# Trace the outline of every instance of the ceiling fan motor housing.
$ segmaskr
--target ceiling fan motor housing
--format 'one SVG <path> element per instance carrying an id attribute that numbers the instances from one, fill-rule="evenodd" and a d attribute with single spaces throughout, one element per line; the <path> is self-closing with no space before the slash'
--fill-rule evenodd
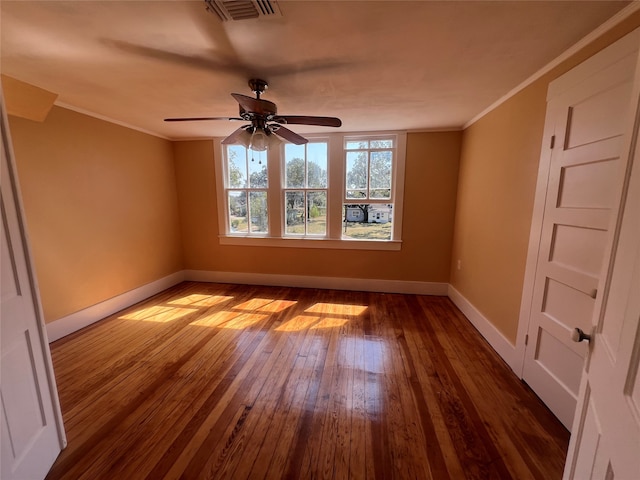
<path id="1" fill-rule="evenodd" d="M 265 80 L 259 79 L 250 79 L 248 82 L 249 87 L 250 87 L 252 92 L 256 94 L 259 98 L 262 93 L 268 88 L 268 84 Z"/>

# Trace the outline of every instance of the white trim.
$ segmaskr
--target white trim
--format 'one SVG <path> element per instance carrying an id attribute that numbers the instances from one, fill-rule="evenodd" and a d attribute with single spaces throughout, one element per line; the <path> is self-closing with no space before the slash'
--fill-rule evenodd
<path id="1" fill-rule="evenodd" d="M 437 133 L 456 132 L 460 132 L 464 130 L 464 126 L 452 126 L 446 127 L 434 127 L 428 128 L 430 127 L 410 129 L 406 130 L 406 133 Z"/>
<path id="2" fill-rule="evenodd" d="M 401 236 L 403 215 L 407 133 L 403 131 L 380 131 L 378 132 L 345 132 L 305 135 L 308 140 L 320 140 L 328 142 L 328 176 L 327 235 L 323 237 L 284 236 L 284 172 L 283 164 L 284 156 L 284 142 L 280 143 L 277 154 L 268 161 L 269 177 L 268 198 L 271 206 L 269 212 L 269 225 L 270 235 L 219 234 L 220 245 L 341 249 L 350 250 L 383 250 L 400 251 L 402 246 Z M 393 176 L 393 198 L 386 201 L 366 200 L 370 203 L 392 203 L 394 207 L 393 232 L 391 241 L 361 241 L 356 239 L 342 238 L 342 215 L 337 213 L 342 212 L 342 205 L 350 201 L 344 198 L 344 180 L 345 175 L 344 158 L 344 146 L 346 138 L 383 138 L 388 136 L 396 137 Z M 229 232 L 226 190 L 227 164 L 221 138 L 217 137 L 214 140 L 214 159 L 219 232 Z"/>
<path id="3" fill-rule="evenodd" d="M 221 245 L 257 246 L 268 247 L 309 248 L 323 249 L 321 248 L 352 250 L 384 250 L 397 251 L 401 250 L 402 241 L 355 240 L 351 239 L 337 240 L 333 239 L 305 237 L 306 238 L 288 237 L 267 237 L 224 235 L 219 235 L 219 241 Z"/>
<path id="4" fill-rule="evenodd" d="M 313 288 L 410 294 L 446 296 L 448 291 L 448 284 L 443 282 L 428 282 L 393 280 L 303 276 L 262 274 L 192 270 L 182 270 L 122 294 L 49 323 L 45 325 L 50 343 L 148 298 L 184 281 L 193 281 L 252 285 L 285 286 L 301 288 Z"/>
<path id="5" fill-rule="evenodd" d="M 556 130 L 555 122 L 559 115 L 553 104 L 548 103 L 544 127 L 542 145 L 539 163 L 527 252 L 524 277 L 518 323 L 518 327 L 516 339 L 516 349 L 520 358 L 517 373 L 522 379 L 524 371 L 524 362 L 526 347 L 526 339 L 528 334 L 535 279 L 537 268 L 546 198 L 552 151 L 550 147 L 551 138 Z M 561 141 L 557 140 L 555 147 L 560 148 Z"/>
<path id="6" fill-rule="evenodd" d="M 454 287 L 444 282 L 430 282 L 395 280 L 267 274 L 235 272 L 222 272 L 198 270 L 182 270 L 57 320 L 46 325 L 49 341 L 52 342 L 105 318 L 184 281 L 292 287 L 374 292 L 442 296 L 448 296 L 497 353 L 520 378 L 519 366 L 521 361 L 515 348 L 493 324 Z"/>
<path id="7" fill-rule="evenodd" d="M 144 129 L 140 127 L 97 113 L 56 100 L 53 104 L 59 107 L 100 120 L 127 128 L 133 130 L 156 137 L 167 140 L 174 141 L 173 139 L 152 131 Z"/>
<path id="8" fill-rule="evenodd" d="M 235 272 L 222 272 L 195 270 L 185 270 L 185 280 L 207 282 L 253 285 L 280 286 L 303 288 L 310 288 L 376 292 L 446 296 L 448 291 L 448 284 L 443 282 L 428 282 L 393 280 L 310 276 L 266 274 Z"/>
<path id="9" fill-rule="evenodd" d="M 611 44 L 596 54 L 582 62 L 567 72 L 550 82 L 547 91 L 547 102 L 561 95 L 570 89 L 575 89 L 578 84 L 591 76 L 604 69 L 609 67 L 616 62 L 630 55 L 636 55 L 638 50 L 638 46 L 640 39 L 640 28 L 636 28 L 612 44 Z"/>
<path id="10" fill-rule="evenodd" d="M 604 23 L 584 37 L 571 47 L 535 73 L 523 82 L 511 90 L 488 107 L 464 124 L 463 130 L 469 127 L 502 104 L 566 60 L 586 46 L 611 29 L 640 9 L 640 2 L 634 1 L 620 11 Z"/>
<path id="11" fill-rule="evenodd" d="M 52 342 L 94 323 L 165 290 L 184 281 L 223 283 L 247 285 L 282 286 L 298 288 L 311 288 L 374 292 L 442 296 L 448 296 L 513 371 L 519 375 L 516 367 L 519 363 L 515 348 L 493 324 L 484 316 L 461 294 L 454 287 L 444 282 L 429 282 L 394 280 L 266 274 L 235 272 L 222 272 L 198 270 L 183 270 L 132 290 L 57 320 L 46 325 L 49 339 Z"/>
<path id="12" fill-rule="evenodd" d="M 448 295 L 452 302 L 456 305 L 496 352 L 520 378 L 519 365 L 521 361 L 514 346 L 476 307 L 451 285 L 449 284 Z"/>
<path id="13" fill-rule="evenodd" d="M 47 324 L 46 325 L 49 341 L 52 342 L 72 333 L 113 314 L 152 296 L 184 281 L 184 271 L 179 271 L 160 279 L 131 290 Z"/>
<path id="14" fill-rule="evenodd" d="M 515 348 L 495 326 L 455 288 L 444 282 L 424 282 L 400 280 L 385 280 L 369 278 L 319 277 L 300 275 L 279 275 L 262 273 L 218 272 L 203 270 L 182 270 L 150 283 L 47 324 L 47 331 L 50 343 L 150 297 L 184 281 L 220 283 L 228 283 L 242 285 L 259 285 L 300 288 L 312 288 L 353 291 L 423 295 L 448 296 L 496 352 L 520 378 L 518 367 L 520 362 Z"/>

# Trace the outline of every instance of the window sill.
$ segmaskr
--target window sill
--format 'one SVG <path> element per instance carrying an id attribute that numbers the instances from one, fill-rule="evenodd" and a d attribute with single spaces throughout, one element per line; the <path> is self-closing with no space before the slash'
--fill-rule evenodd
<path id="1" fill-rule="evenodd" d="M 401 250 L 402 241 L 355 240 L 347 239 L 341 240 L 321 238 L 269 237 L 263 237 L 232 235 L 219 236 L 220 245 L 225 245 L 248 246 L 273 247 L 308 248 L 355 250 L 399 251 Z"/>

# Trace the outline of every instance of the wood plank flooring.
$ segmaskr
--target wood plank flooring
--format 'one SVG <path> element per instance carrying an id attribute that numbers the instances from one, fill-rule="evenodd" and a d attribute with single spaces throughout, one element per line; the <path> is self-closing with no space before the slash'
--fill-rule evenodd
<path id="1" fill-rule="evenodd" d="M 215 284 L 186 282 L 52 344 L 52 354 L 69 443 L 52 468 L 47 479 L 321 479 L 561 479 L 569 434 L 525 384 L 521 383 L 447 298 L 441 297 Z"/>

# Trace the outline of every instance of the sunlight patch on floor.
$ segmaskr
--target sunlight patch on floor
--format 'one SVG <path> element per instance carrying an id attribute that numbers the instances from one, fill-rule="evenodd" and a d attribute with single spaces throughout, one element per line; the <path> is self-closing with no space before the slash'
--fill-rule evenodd
<path id="1" fill-rule="evenodd" d="M 247 313 L 235 312 L 231 310 L 224 310 L 211 315 L 200 318 L 190 323 L 190 325 L 197 326 L 212 327 L 224 329 L 240 330 L 248 328 L 264 320 L 270 316 L 267 314 L 255 313 L 249 314 Z"/>
<path id="2" fill-rule="evenodd" d="M 361 305 L 326 303 L 317 303 L 305 310 L 306 313 L 320 313 L 324 314 L 328 313 L 334 315 L 354 316 L 358 316 L 364 312 L 369 307 Z"/>
<path id="3" fill-rule="evenodd" d="M 212 295 L 200 294 L 192 294 L 171 301 L 166 304 L 173 305 L 195 306 L 200 307 L 207 307 L 219 304 L 230 300 L 235 297 L 229 296 Z"/>
<path id="4" fill-rule="evenodd" d="M 259 311 L 273 313 L 279 312 L 296 304 L 298 302 L 283 300 L 276 300 L 268 298 L 261 298 L 257 297 L 238 305 L 233 306 L 233 310 Z"/>
<path id="5" fill-rule="evenodd" d="M 222 328 L 239 330 L 247 328 L 252 326 L 264 320 L 270 316 L 266 314 L 258 314 L 254 313 L 252 314 L 242 314 L 223 324 Z"/>
<path id="6" fill-rule="evenodd" d="M 320 329 L 341 327 L 351 320 L 356 318 L 367 310 L 368 306 L 359 305 L 330 303 L 316 303 L 309 307 L 301 314 L 285 322 L 274 330 L 282 332 L 289 332 L 300 331 L 310 329 Z"/>
<path id="7" fill-rule="evenodd" d="M 170 322 L 192 313 L 197 310 L 194 308 L 185 308 L 166 306 L 152 306 L 119 316 L 120 319 L 143 321 L 147 322 L 164 323 Z"/>
<path id="8" fill-rule="evenodd" d="M 319 329 L 333 328 L 340 327 L 346 324 L 349 320 L 342 318 L 338 318 L 326 317 L 328 318 L 323 318 L 316 323 L 311 327 L 312 330 Z"/>
<path id="9" fill-rule="evenodd" d="M 318 317 L 311 315 L 297 315 L 297 316 L 287 321 L 275 329 L 275 331 L 282 332 L 289 332 L 305 330 L 311 327 L 314 323 L 318 322 Z"/>

